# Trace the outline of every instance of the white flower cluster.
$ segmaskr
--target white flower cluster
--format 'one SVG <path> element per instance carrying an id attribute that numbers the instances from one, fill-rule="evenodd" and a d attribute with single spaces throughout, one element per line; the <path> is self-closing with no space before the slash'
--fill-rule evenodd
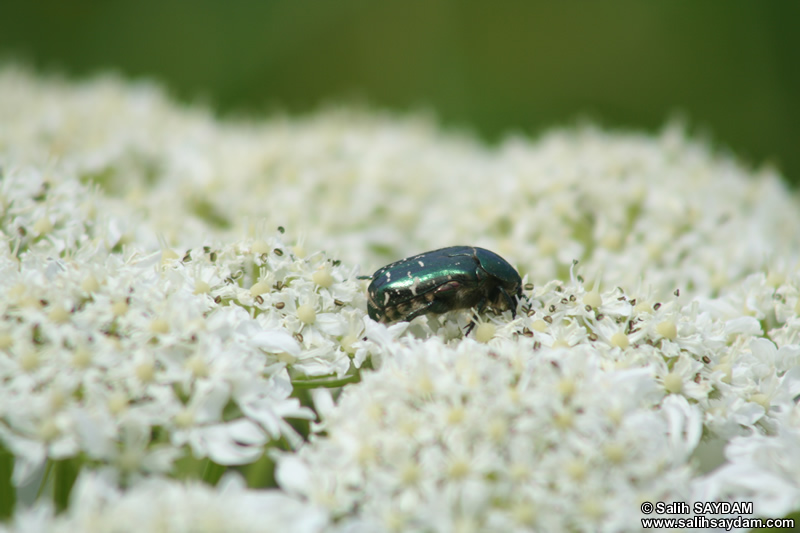
<path id="1" fill-rule="evenodd" d="M 276 119 L 262 123 L 222 122 L 202 110 L 179 108 L 151 84 L 125 85 L 110 77 L 76 86 L 57 80 L 42 81 L 21 70 L 7 69 L 0 72 L 0 149 L 13 165 L 32 164 L 43 171 L 55 165 L 134 211 L 149 231 L 125 226 L 125 238 L 153 246 L 154 236 L 161 235 L 171 247 L 192 248 L 206 243 L 209 233 L 231 241 L 253 233 L 253 227 L 285 227 L 291 235 L 302 236 L 308 250 L 325 250 L 371 272 L 385 263 L 423 251 L 459 244 L 483 246 L 495 251 L 536 280 L 564 279 L 573 260 L 581 260 L 583 277 L 613 286 L 636 287 L 644 278 L 651 287 L 669 292 L 680 286 L 685 295 L 717 294 L 750 274 L 768 268 L 785 277 L 793 267 L 800 244 L 798 207 L 775 172 L 765 169 L 754 176 L 732 159 L 713 155 L 705 145 L 688 139 L 679 124 L 668 128 L 658 137 L 633 134 L 612 134 L 590 127 L 551 132 L 534 144 L 525 139 L 510 139 L 493 151 L 469 138 L 442 135 L 430 120 L 336 110 L 302 119 Z"/>
<path id="2" fill-rule="evenodd" d="M 771 434 L 795 405 L 800 389 L 800 345 L 777 347 L 762 336 L 760 322 L 753 317 L 721 318 L 716 301 L 703 304 L 677 297 L 661 303 L 643 295 L 625 295 L 618 289 L 601 294 L 573 281 L 570 285 L 553 282 L 531 293 L 527 315 L 508 322 L 508 317 L 494 317 L 476 327 L 475 338 L 443 344 L 440 340 L 455 337 L 469 315 L 452 316 L 442 324 L 421 317 L 410 324 L 426 341 L 407 336 L 392 340 L 406 326 L 367 326 L 367 337 L 382 342 L 386 364 L 362 383 L 345 391 L 337 407 L 325 416 L 324 435 L 295 455 L 283 455 L 278 476 L 282 486 L 345 518 L 343 531 L 425 531 L 432 523 L 438 531 L 529 530 L 628 530 L 635 523 L 641 501 L 686 501 L 691 499 L 689 461 L 704 430 L 718 437 Z M 781 513 L 797 508 L 796 496 L 786 495 Z M 711 494 L 699 477 L 698 494 Z M 800 333 L 795 316 L 792 336 Z"/>
<path id="3" fill-rule="evenodd" d="M 112 467 L 122 476 L 169 472 L 183 445 L 190 445 L 193 455 L 227 465 L 250 463 L 262 455 L 264 443 L 282 438 L 296 446 L 301 439 L 284 418 L 313 418 L 313 413 L 292 397 L 291 377 L 347 374 L 353 343 L 361 335 L 364 300 L 359 283 L 338 263 L 317 254 L 301 260 L 277 237 L 214 248 L 208 246 L 176 252 L 170 249 L 145 253 L 132 247 L 116 254 L 118 239 L 107 226 L 85 217 L 79 199 L 87 193 L 80 184 L 66 180 L 54 187 L 34 173 L 10 173 L 2 176 L 5 212 L 0 231 L 7 241 L 0 257 L 0 285 L 2 312 L 0 323 L 0 382 L 0 437 L 16 458 L 14 483 L 23 484 L 46 459 L 66 459 L 82 453 L 93 464 Z"/>
<path id="4" fill-rule="evenodd" d="M 450 348 L 435 340 L 423 342 L 404 338 L 385 366 L 345 393 L 324 424 L 326 436 L 281 461 L 278 473 L 281 486 L 342 517 L 338 531 L 512 531 L 627 530 L 638 522 L 640 501 L 687 499 L 690 476 L 686 461 L 701 433 L 700 412 L 679 395 L 663 399 L 664 394 L 648 368 L 603 372 L 604 357 L 592 347 L 531 349 L 530 343 L 521 341 L 489 346 L 468 339 Z"/>
<path id="5" fill-rule="evenodd" d="M 248 123 L 219 121 L 202 110 L 180 108 L 153 86 L 125 84 L 112 77 L 75 85 L 10 67 L 0 70 L 0 410 L 0 453 L 14 456 L 14 484 L 21 487 L 56 463 L 79 471 L 67 512 L 56 516 L 47 502 L 16 513 L 7 531 L 132 530 L 200 531 L 281 529 L 303 531 L 622 531 L 638 529 L 640 501 L 753 500 L 761 516 L 777 517 L 800 510 L 798 443 L 800 369 L 800 205 L 772 171 L 752 173 L 671 127 L 658 137 L 607 133 L 589 127 L 549 134 L 535 143 L 513 138 L 492 151 L 469 139 L 443 135 L 425 119 L 388 117 L 364 112 L 331 111 L 300 119 Z M 391 260 L 457 243 L 485 246 L 505 256 L 524 276 L 525 292 L 515 315 L 485 313 L 465 338 L 470 312 L 458 311 L 387 326 L 366 318 L 365 283 L 356 279 Z M 273 461 L 281 491 L 253 490 L 226 476 L 221 490 L 183 482 L 221 465 L 239 468 L 250 486 L 268 485 Z M 304 388 L 342 385 L 341 395 L 317 387 L 303 405 Z M 706 454 L 714 442 L 726 445 L 725 458 Z M 299 421 L 316 419 L 309 437 Z"/>

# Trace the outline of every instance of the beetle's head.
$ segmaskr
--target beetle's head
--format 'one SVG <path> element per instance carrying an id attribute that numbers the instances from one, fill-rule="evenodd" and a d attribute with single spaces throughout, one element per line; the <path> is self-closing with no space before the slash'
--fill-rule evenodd
<path id="1" fill-rule="evenodd" d="M 489 276 L 498 280 L 505 290 L 510 294 L 521 295 L 522 289 L 522 281 L 519 274 L 508 262 L 498 255 L 488 250 L 481 248 L 476 248 L 476 254 L 479 261 L 481 269 Z"/>

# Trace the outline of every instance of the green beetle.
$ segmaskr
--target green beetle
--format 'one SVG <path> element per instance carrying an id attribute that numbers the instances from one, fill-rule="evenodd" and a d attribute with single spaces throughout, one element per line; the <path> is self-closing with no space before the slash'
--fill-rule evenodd
<path id="1" fill-rule="evenodd" d="M 510 310 L 515 318 L 518 300 L 522 295 L 522 281 L 517 271 L 500 256 L 484 248 L 467 246 L 454 246 L 424 253 L 395 262 L 380 268 L 371 276 L 361 278 L 372 280 L 368 288 L 368 315 L 374 320 L 386 323 L 411 320 L 421 315 L 429 313 L 439 314 L 454 310 L 475 307 L 479 314 L 488 306 L 498 312 Z M 467 335 L 474 326 L 474 321 L 468 326 Z"/>

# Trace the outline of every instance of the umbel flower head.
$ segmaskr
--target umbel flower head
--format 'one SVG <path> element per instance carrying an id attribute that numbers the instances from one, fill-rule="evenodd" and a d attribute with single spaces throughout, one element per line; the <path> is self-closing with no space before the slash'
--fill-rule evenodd
<path id="1" fill-rule="evenodd" d="M 297 453 L 283 456 L 278 473 L 281 487 L 346 518 L 345 523 L 360 530 L 441 531 L 473 530 L 478 531 L 624 529 L 638 520 L 640 501 L 686 499 L 691 475 L 686 460 L 699 439 L 702 427 L 700 410 L 681 395 L 666 396 L 648 367 L 604 371 L 604 353 L 589 346 L 533 350 L 525 337 L 491 346 L 468 339 L 449 347 L 434 338 L 423 342 L 406 338 L 382 368 L 345 393 L 324 423 L 325 434 Z"/>
<path id="2" fill-rule="evenodd" d="M 800 204 L 772 170 L 751 171 L 671 125 L 657 136 L 608 132 L 590 126 L 554 131 L 535 141 L 513 137 L 492 150 L 471 139 L 441 133 L 429 119 L 337 109 L 302 118 L 232 123 L 170 101 L 157 87 L 107 77 L 77 84 L 5 66 L 0 72 L 0 418 L 0 457 L 10 458 L 14 473 L 0 487 L 53 486 L 52 497 L 3 505 L 13 518 L 1 531 L 133 530 L 131 524 L 177 531 L 260 531 L 270 528 L 298 531 L 626 531 L 639 529 L 642 501 L 754 501 L 758 516 L 777 518 L 800 510 L 796 399 L 800 391 Z M 469 309 L 384 326 L 366 317 L 365 282 L 357 278 L 391 261 L 445 246 L 469 244 L 495 250 L 519 270 L 525 290 L 515 314 L 484 312 L 468 335 Z"/>

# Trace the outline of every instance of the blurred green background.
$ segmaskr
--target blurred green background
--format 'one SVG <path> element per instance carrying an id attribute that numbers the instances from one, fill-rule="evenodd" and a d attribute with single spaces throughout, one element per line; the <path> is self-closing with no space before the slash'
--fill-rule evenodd
<path id="1" fill-rule="evenodd" d="M 465 128 L 492 142 L 514 131 L 534 135 L 548 128 L 589 118 L 609 127 L 655 131 L 676 114 L 687 119 L 692 131 L 710 137 L 717 146 L 729 148 L 750 165 L 774 164 L 795 185 L 800 176 L 800 1 L 509 2 L 505 1 L 326 1 L 287 0 L 258 2 L 6 2 L 0 3 L 0 57 L 80 77 L 111 69 L 130 77 L 155 78 L 181 99 L 206 102 L 223 114 L 288 112 L 301 114 L 335 102 L 355 102 L 398 111 L 431 109 L 446 127 Z"/>

